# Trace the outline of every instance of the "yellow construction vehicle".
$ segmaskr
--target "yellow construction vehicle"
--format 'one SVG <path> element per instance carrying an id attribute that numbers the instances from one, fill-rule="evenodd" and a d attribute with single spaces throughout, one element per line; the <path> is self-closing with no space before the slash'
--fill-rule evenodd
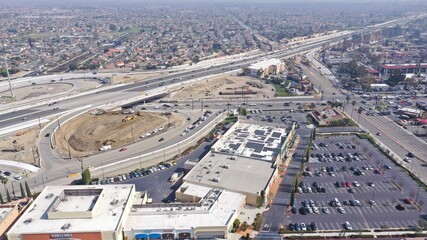
<path id="1" fill-rule="evenodd" d="M 126 116 L 123 120 L 122 118 L 122 122 L 126 122 L 134 119 L 135 117 L 135 115 L 130 115 Z"/>

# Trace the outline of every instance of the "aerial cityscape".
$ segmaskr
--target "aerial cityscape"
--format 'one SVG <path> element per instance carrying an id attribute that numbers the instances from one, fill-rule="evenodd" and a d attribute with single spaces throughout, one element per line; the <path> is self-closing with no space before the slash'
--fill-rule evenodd
<path id="1" fill-rule="evenodd" d="M 0 178 L 0 240 L 119 240 L 174 239 L 427 239 L 427 160 L 427 2 L 419 0 L 301 0 L 215 0 L 211 1 L 195 0 L 71 0 L 17 0 L 1 2 L 0 15 Z"/>

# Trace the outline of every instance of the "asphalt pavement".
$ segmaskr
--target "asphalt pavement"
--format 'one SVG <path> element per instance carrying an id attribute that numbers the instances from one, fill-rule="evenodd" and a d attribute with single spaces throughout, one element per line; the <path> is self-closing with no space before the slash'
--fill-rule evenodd
<path id="1" fill-rule="evenodd" d="M 153 199 L 153 203 L 158 203 L 164 201 L 175 201 L 175 190 L 180 186 L 181 182 L 172 183 L 168 181 L 172 174 L 176 172 L 184 171 L 184 163 L 189 159 L 196 159 L 200 160 L 205 154 L 209 152 L 211 147 L 214 142 L 203 142 L 200 146 L 188 154 L 176 160 L 176 165 L 169 168 L 152 173 L 152 174 L 129 180 L 120 182 L 118 183 L 123 184 L 135 184 L 136 188 L 136 191 L 148 191 L 148 197 Z"/>

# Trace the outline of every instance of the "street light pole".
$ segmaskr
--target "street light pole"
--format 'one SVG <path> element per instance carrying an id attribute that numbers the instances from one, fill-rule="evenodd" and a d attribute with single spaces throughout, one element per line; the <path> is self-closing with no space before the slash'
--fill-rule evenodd
<path id="1" fill-rule="evenodd" d="M 6 60 L 6 58 L 3 59 L 4 61 L 5 66 L 8 79 L 9 87 L 11 95 L 11 97 L 15 97 L 13 91 L 11 82 L 10 77 L 10 76 L 7 65 Z"/>

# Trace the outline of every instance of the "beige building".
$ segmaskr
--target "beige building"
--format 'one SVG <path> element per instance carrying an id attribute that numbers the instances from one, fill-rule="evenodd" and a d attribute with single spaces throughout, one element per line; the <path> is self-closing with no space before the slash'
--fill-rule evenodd
<path id="1" fill-rule="evenodd" d="M 129 240 L 156 239 L 227 239 L 233 223 L 245 203 L 245 196 L 241 194 L 192 184 L 184 183 L 176 192 L 176 197 L 178 202 L 170 204 L 150 204 L 146 205 L 138 204 L 134 204 L 128 218 L 124 231 L 125 237 Z"/>
<path id="2" fill-rule="evenodd" d="M 279 59 L 274 58 L 272 59 L 264 60 L 260 62 L 251 65 L 244 69 L 244 73 L 247 75 L 255 77 L 259 77 L 263 78 L 266 77 L 271 74 L 278 74 L 284 71 L 285 69 L 285 64 Z"/>
<path id="3" fill-rule="evenodd" d="M 44 189 L 33 203 L 28 208 L 10 230 L 7 234 L 9 240 L 42 240 L 63 239 L 84 240 L 88 239 L 95 240 L 122 240 L 124 224 L 126 220 L 135 197 L 135 189 L 134 185 L 89 185 L 87 186 L 49 186 Z"/>
<path id="4" fill-rule="evenodd" d="M 246 196 L 246 203 L 250 205 L 257 205 L 257 200 L 263 191 L 266 196 L 269 192 L 271 184 L 278 178 L 278 171 L 277 164 L 283 157 L 283 153 L 287 151 L 282 147 L 287 137 L 286 130 L 282 128 L 237 122 L 212 146 L 211 151 L 192 168 L 188 174 L 184 177 L 183 181 L 189 183 L 241 193 Z"/>
<path id="5" fill-rule="evenodd" d="M 32 202 L 34 200 L 31 198 L 25 198 L 13 202 L 1 205 L 0 206 L 0 239 L 6 239 L 5 234 L 7 231 L 12 225 L 19 217 Z"/>

